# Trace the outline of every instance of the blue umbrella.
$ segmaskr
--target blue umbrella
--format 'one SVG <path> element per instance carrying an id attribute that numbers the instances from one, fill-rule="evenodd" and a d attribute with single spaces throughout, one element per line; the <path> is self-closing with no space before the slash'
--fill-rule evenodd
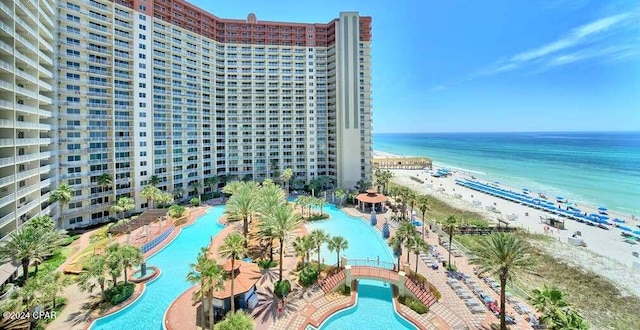
<path id="1" fill-rule="evenodd" d="M 635 230 L 637 231 L 633 231 L 633 234 L 640 235 L 640 230 Z"/>
<path id="2" fill-rule="evenodd" d="M 625 220 L 617 218 L 616 217 L 613 221 L 617 223 L 625 223 Z"/>
<path id="3" fill-rule="evenodd" d="M 619 229 L 625 231 L 632 231 L 632 229 L 628 227 L 622 226 L 618 226 Z"/>
<path id="4" fill-rule="evenodd" d="M 597 209 L 600 211 L 607 211 L 608 209 L 606 207 L 602 206 Z"/>

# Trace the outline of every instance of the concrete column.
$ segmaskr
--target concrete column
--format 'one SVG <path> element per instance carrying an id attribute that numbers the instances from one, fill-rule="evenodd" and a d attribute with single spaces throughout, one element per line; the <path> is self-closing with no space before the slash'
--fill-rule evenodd
<path id="1" fill-rule="evenodd" d="M 399 276 L 398 283 L 396 283 L 396 285 L 398 288 L 398 295 L 400 296 L 404 296 L 405 294 L 405 289 L 406 273 L 403 271 L 402 271 L 398 273 Z"/>
<path id="2" fill-rule="evenodd" d="M 341 258 L 341 262 L 340 262 L 342 266 L 342 267 L 346 267 L 348 264 L 348 263 L 347 259 L 345 255 L 344 254 Z"/>
<path id="3" fill-rule="evenodd" d="M 406 274 L 411 274 L 411 269 L 410 264 L 406 263 L 405 263 L 403 265 L 402 271 Z"/>
<path id="4" fill-rule="evenodd" d="M 351 267 L 350 265 L 346 265 L 345 268 L 345 281 L 346 281 L 345 285 L 350 288 L 351 288 L 351 281 L 352 283 L 351 274 Z"/>

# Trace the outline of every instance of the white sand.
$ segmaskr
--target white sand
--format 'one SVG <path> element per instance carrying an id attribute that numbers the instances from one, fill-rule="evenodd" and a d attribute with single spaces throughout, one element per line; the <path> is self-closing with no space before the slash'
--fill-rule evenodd
<path id="1" fill-rule="evenodd" d="M 632 269 L 632 261 L 640 261 L 640 259 L 632 256 L 632 252 L 640 252 L 640 245 L 630 245 L 624 242 L 620 230 L 611 226 L 610 231 L 569 220 L 565 221 L 566 230 L 560 231 L 554 229 L 551 234 L 559 240 L 555 243 L 543 246 L 546 251 L 571 264 L 579 265 L 596 273 L 608 279 L 622 290 L 625 295 L 630 293 L 640 296 L 640 270 Z M 492 220 L 501 219 L 509 222 L 509 225 L 522 227 L 531 232 L 543 234 L 545 225 L 540 220 L 540 216 L 551 216 L 548 213 L 482 193 L 458 185 L 453 181 L 457 178 L 462 179 L 470 177 L 458 172 L 447 178 L 437 178 L 430 176 L 427 171 L 415 170 L 392 170 L 395 182 L 421 192 L 434 195 L 456 207 L 476 212 Z M 588 248 L 574 247 L 568 244 L 566 239 L 576 231 L 580 231 Z M 374 157 L 399 157 L 386 153 L 374 151 Z M 418 183 L 410 179 L 411 175 L 425 180 L 425 184 Z M 579 205 L 580 209 L 592 213 L 596 208 Z M 494 205 L 500 213 L 485 210 L 487 205 Z M 517 220 L 512 221 L 507 220 L 507 215 L 517 215 Z M 635 223 L 628 223 L 624 225 L 636 229 Z M 473 201 L 482 203 L 482 206 L 474 206 Z M 610 218 L 619 217 L 613 213 Z"/>

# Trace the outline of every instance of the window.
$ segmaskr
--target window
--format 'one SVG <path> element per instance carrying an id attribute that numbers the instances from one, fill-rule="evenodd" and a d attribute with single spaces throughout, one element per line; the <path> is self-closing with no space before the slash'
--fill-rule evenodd
<path id="1" fill-rule="evenodd" d="M 139 115 L 140 118 L 146 118 L 146 112 L 140 112 Z"/>
<path id="2" fill-rule="evenodd" d="M 139 44 L 139 48 L 142 49 L 146 49 L 146 48 L 145 44 Z"/>
<path id="3" fill-rule="evenodd" d="M 142 73 L 139 73 L 139 78 L 141 78 L 145 79 L 146 78 L 146 74 Z"/>
<path id="4" fill-rule="evenodd" d="M 141 69 L 145 69 L 146 68 L 146 64 L 142 63 L 139 63 L 139 68 Z"/>
<path id="5" fill-rule="evenodd" d="M 139 83 L 139 87 L 142 88 L 146 88 L 146 83 Z"/>
<path id="6" fill-rule="evenodd" d="M 142 24 L 140 24 L 139 27 L 141 30 L 146 30 L 146 26 Z"/>
<path id="7" fill-rule="evenodd" d="M 139 33 L 139 38 L 143 40 L 146 40 L 146 35 L 141 33 L 140 35 Z"/>
<path id="8" fill-rule="evenodd" d="M 146 59 L 146 55 L 144 54 L 139 54 L 139 58 L 142 59 Z"/>

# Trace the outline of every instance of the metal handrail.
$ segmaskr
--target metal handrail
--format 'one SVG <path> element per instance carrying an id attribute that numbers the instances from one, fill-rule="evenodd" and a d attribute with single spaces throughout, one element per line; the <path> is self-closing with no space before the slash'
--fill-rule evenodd
<path id="1" fill-rule="evenodd" d="M 379 268 L 383 268 L 389 270 L 393 270 L 396 265 L 396 264 L 392 262 L 380 261 L 376 259 L 347 259 L 347 265 L 356 266 L 365 266 Z"/>

